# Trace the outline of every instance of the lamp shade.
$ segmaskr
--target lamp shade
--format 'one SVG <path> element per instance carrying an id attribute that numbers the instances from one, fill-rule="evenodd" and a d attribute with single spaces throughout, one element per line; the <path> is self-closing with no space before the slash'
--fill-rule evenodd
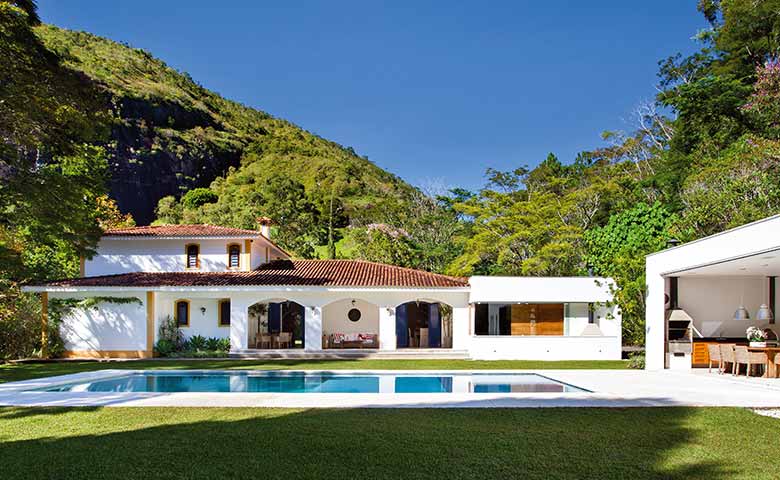
<path id="1" fill-rule="evenodd" d="M 766 304 L 762 304 L 759 308 L 756 314 L 756 320 L 768 322 L 774 320 L 774 316 L 772 310 Z"/>
<path id="2" fill-rule="evenodd" d="M 749 320 L 750 318 L 749 312 L 747 310 L 744 306 L 740 305 L 737 309 L 734 314 L 734 320 L 741 321 L 745 320 Z"/>

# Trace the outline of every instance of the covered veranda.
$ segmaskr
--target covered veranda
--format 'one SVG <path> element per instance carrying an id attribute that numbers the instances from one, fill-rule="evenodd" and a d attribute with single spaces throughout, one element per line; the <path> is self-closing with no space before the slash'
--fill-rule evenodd
<path id="1" fill-rule="evenodd" d="M 401 358 L 413 355 L 428 355 L 433 358 L 467 358 L 470 312 L 467 289 L 405 289 L 301 287 L 259 292 L 225 292 L 230 299 L 231 313 L 230 335 L 231 341 L 231 357 L 275 357 L 320 356 L 324 358 L 353 357 Z M 286 310 L 298 313 L 302 318 L 299 330 L 296 322 L 290 322 L 293 340 L 290 344 L 270 344 L 265 341 L 265 331 L 273 323 L 271 305 L 280 305 L 282 318 Z M 409 327 L 409 305 L 425 307 L 428 317 L 417 319 Z M 414 348 L 408 348 L 408 333 L 410 329 L 416 334 Z M 404 325 L 403 336 L 399 338 L 399 323 Z M 420 340 L 420 331 L 430 337 Z M 286 330 L 282 321 L 281 332 Z"/>
<path id="2" fill-rule="evenodd" d="M 779 329 L 775 319 L 776 305 L 777 278 L 780 274 L 780 216 L 774 216 L 708 237 L 649 255 L 646 260 L 647 299 L 646 310 L 646 368 L 651 370 L 670 369 L 678 370 L 709 366 L 711 350 L 715 356 L 726 349 L 741 347 L 759 355 L 751 357 L 754 362 L 761 358 L 765 358 L 752 375 L 775 376 L 777 351 L 772 348 Z M 767 334 L 766 342 L 752 343 L 745 333 L 750 326 Z M 742 364 L 737 372 L 745 373 L 747 365 Z M 735 370 L 731 364 L 727 364 L 728 374 Z"/>

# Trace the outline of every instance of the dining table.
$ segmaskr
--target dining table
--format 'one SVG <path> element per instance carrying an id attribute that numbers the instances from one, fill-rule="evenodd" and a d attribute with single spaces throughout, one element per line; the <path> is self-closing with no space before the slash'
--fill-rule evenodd
<path id="1" fill-rule="evenodd" d="M 748 351 L 752 352 L 756 352 L 765 353 L 767 357 L 767 362 L 763 377 L 768 378 L 777 378 L 777 365 L 775 362 L 775 356 L 780 354 L 780 346 L 766 347 L 752 347 L 748 346 Z"/>

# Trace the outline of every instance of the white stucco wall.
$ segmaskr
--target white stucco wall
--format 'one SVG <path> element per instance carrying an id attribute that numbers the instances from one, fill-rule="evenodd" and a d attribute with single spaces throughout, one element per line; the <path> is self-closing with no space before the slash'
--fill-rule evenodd
<path id="1" fill-rule="evenodd" d="M 96 255 L 91 259 L 85 259 L 85 276 L 94 276 L 133 272 L 164 272 L 185 271 L 185 245 L 194 243 L 200 245 L 200 271 L 227 271 L 228 254 L 227 249 L 228 244 L 238 244 L 242 250 L 241 262 L 243 262 L 246 248 L 244 239 L 118 239 L 107 237 L 100 240 Z M 269 242 L 261 237 L 251 239 L 251 251 L 250 264 L 253 269 L 266 262 L 268 252 L 273 258 L 282 256 Z M 241 269 L 245 269 L 242 263 Z"/>
<path id="2" fill-rule="evenodd" d="M 175 301 L 181 299 L 186 300 L 190 300 L 190 317 L 189 326 L 180 328 L 186 339 L 196 334 L 206 337 L 228 338 L 230 334 L 230 326 L 218 326 L 218 308 L 219 298 L 202 298 L 183 295 L 158 294 L 156 303 L 157 311 L 157 316 L 155 320 L 155 342 L 157 341 L 159 325 L 161 320 L 168 316 L 174 317 Z M 206 309 L 204 314 L 201 310 L 202 307 Z"/>
<path id="3" fill-rule="evenodd" d="M 753 319 L 759 307 L 765 301 L 766 278 L 760 277 L 679 277 L 678 282 L 679 306 L 685 310 L 694 320 L 695 327 L 705 336 L 744 337 L 747 326 L 758 325 Z M 741 303 L 746 307 L 751 316 L 751 320 L 745 321 L 734 321 L 733 317 L 736 309 Z"/>
<path id="4" fill-rule="evenodd" d="M 144 292 L 134 294 L 106 291 L 98 295 L 106 297 L 137 297 L 142 304 L 132 303 L 128 304 L 100 303 L 95 308 L 83 309 L 76 308 L 64 317 L 60 329 L 60 333 L 64 341 L 66 350 L 76 351 L 93 350 L 123 350 L 142 351 L 146 350 L 146 296 Z M 52 293 L 49 298 L 75 298 L 80 299 L 96 295 L 80 293 Z"/>
<path id="5" fill-rule="evenodd" d="M 609 287 L 611 279 L 599 277 L 512 277 L 490 276 L 475 276 L 468 279 L 471 286 L 470 302 L 474 303 L 483 302 L 530 303 L 605 302 L 612 299 Z"/>
<path id="6" fill-rule="evenodd" d="M 353 307 L 351 299 L 343 299 L 327 305 L 323 308 L 323 323 L 322 330 L 324 334 L 341 333 L 365 333 L 380 334 L 379 321 L 379 308 L 375 305 L 364 300 L 355 300 L 355 304 Z M 358 308 L 361 312 L 361 317 L 359 321 L 355 322 L 350 321 L 347 315 L 351 308 Z"/>
<path id="7" fill-rule="evenodd" d="M 489 360 L 502 359 L 533 360 L 619 360 L 621 356 L 621 345 L 618 337 L 582 337 L 548 336 L 480 336 L 472 338 L 469 350 L 472 358 Z"/>

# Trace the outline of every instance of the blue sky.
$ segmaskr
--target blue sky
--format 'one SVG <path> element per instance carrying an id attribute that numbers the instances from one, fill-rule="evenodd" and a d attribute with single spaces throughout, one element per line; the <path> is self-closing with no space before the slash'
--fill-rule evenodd
<path id="1" fill-rule="evenodd" d="M 199 83 L 223 96 L 287 119 L 326 138 L 354 148 L 375 163 L 417 185 L 434 184 L 475 189 L 483 185 L 485 168 L 511 169 L 524 164 L 533 166 L 552 151 L 567 163 L 579 152 L 601 145 L 599 133 L 608 129 L 627 129 L 631 110 L 641 101 L 653 98 L 658 60 L 680 51 L 686 54 L 697 47 L 690 38 L 706 24 L 695 8 L 696 0 L 657 0 L 653 2 L 610 0 L 588 2 L 556 1 L 336 1 L 172 1 L 38 0 L 42 20 L 62 27 L 87 31 L 148 50 L 177 69 L 189 72 Z"/>

